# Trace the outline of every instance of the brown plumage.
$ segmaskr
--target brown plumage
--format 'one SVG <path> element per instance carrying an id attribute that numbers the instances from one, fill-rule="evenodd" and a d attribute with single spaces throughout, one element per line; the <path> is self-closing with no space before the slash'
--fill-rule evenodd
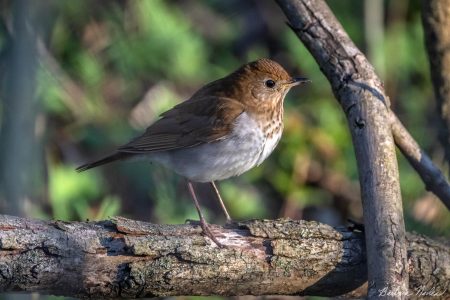
<path id="1" fill-rule="evenodd" d="M 146 129 L 145 133 L 117 149 L 116 153 L 97 161 L 80 166 L 76 171 L 82 171 L 117 160 L 125 159 L 137 156 L 160 162 L 191 181 L 200 182 L 211 182 L 238 175 L 263 162 L 272 151 L 280 139 L 283 128 L 283 99 L 291 87 L 308 81 L 304 78 L 293 78 L 277 63 L 269 59 L 261 59 L 244 65 L 229 75 L 204 86 L 188 99 L 162 114 L 160 119 Z M 217 241 L 210 233 L 201 214 L 194 194 L 192 194 L 200 215 L 203 229 L 213 240 Z M 223 205 L 228 220 L 229 215 Z"/>

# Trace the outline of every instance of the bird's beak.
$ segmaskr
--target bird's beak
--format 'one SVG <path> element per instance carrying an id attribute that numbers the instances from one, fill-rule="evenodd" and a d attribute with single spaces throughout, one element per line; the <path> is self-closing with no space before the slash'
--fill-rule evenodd
<path id="1" fill-rule="evenodd" d="M 288 80 L 287 85 L 291 87 L 294 86 L 296 86 L 302 84 L 311 82 L 312 81 L 306 78 L 300 77 L 294 77 L 289 81 Z"/>

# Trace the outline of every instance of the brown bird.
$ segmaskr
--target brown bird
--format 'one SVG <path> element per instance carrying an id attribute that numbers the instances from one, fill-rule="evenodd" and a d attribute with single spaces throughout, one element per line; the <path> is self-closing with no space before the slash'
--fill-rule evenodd
<path id="1" fill-rule="evenodd" d="M 275 148 L 281 137 L 283 129 L 283 101 L 290 88 L 309 81 L 308 79 L 291 77 L 279 64 L 269 59 L 260 59 L 244 65 L 229 75 L 204 86 L 188 99 L 162 114 L 160 119 L 146 129 L 145 133 L 117 149 L 115 153 L 100 160 L 80 166 L 76 170 L 81 172 L 113 161 L 139 157 L 160 163 L 188 179 L 188 187 L 200 218 L 200 224 L 204 233 L 220 246 L 219 241 L 211 232 L 202 214 L 193 186 L 191 182 L 210 182 L 217 196 L 228 222 L 232 221 L 221 198 L 214 181 L 226 179 L 243 173 L 261 164 Z"/>

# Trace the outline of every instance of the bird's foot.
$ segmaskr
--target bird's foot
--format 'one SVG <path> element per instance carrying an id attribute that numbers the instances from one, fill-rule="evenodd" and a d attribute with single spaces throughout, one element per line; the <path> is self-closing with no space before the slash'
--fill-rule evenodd
<path id="1" fill-rule="evenodd" d="M 193 225 L 201 226 L 203 234 L 209 238 L 220 248 L 225 248 L 225 246 L 221 243 L 218 240 L 211 231 L 209 226 L 207 222 L 202 219 L 198 221 L 196 220 L 187 219 L 185 222 L 186 224 Z"/>

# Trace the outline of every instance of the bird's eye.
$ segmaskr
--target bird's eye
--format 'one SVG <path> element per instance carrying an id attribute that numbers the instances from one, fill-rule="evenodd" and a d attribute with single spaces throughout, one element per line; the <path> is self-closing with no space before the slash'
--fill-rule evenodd
<path id="1" fill-rule="evenodd" d="M 274 81 L 270 79 L 265 81 L 265 86 L 269 88 L 271 88 L 275 87 L 276 84 L 275 81 Z"/>

